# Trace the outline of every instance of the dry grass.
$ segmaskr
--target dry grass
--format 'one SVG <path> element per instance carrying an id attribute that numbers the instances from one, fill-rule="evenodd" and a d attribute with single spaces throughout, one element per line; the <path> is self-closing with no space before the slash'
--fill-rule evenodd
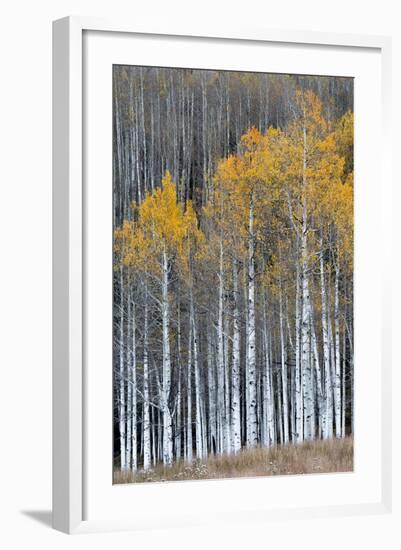
<path id="1" fill-rule="evenodd" d="M 353 471 L 353 442 L 352 438 L 321 441 L 306 442 L 298 446 L 289 445 L 280 446 L 270 449 L 263 448 L 245 449 L 236 455 L 211 456 L 205 461 L 197 460 L 190 464 L 184 461 L 179 461 L 167 468 L 160 464 L 148 472 L 139 471 L 135 474 L 131 473 L 123 473 L 117 470 L 114 473 L 114 483 L 151 482 L 248 477 L 279 475 L 339 472 Z"/>

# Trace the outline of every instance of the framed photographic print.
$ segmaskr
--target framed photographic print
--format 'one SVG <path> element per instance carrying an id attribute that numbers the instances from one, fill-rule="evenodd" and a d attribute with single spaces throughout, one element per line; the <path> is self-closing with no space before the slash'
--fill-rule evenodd
<path id="1" fill-rule="evenodd" d="M 54 527 L 70 533 L 100 529 L 162 527 L 213 521 L 326 514 L 343 515 L 386 512 L 390 505 L 390 363 L 388 320 L 385 314 L 386 218 L 390 184 L 387 145 L 390 43 L 386 38 L 250 31 L 206 36 L 169 29 L 168 34 L 85 18 L 67 18 L 54 23 L 54 362 L 54 480 Z"/>

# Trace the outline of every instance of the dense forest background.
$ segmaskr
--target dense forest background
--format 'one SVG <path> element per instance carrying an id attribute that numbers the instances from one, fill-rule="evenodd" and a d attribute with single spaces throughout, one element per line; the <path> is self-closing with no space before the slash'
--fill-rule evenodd
<path id="1" fill-rule="evenodd" d="M 122 66 L 113 66 L 114 358 L 114 470 L 124 472 L 146 472 L 162 463 L 166 468 L 177 462 L 206 461 L 212 455 L 234 456 L 246 449 L 267 448 L 306 441 L 342 439 L 353 433 L 353 79 L 345 78 Z"/>

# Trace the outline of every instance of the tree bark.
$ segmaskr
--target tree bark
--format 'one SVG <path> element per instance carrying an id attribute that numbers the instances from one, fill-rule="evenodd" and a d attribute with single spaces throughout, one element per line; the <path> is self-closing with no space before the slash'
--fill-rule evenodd
<path id="1" fill-rule="evenodd" d="M 249 233 L 248 242 L 248 363 L 249 407 L 249 424 L 250 428 L 249 447 L 255 447 L 258 443 L 258 431 L 256 411 L 256 343 L 255 320 L 255 245 L 254 222 L 254 203 L 253 190 L 250 194 L 249 211 L 249 225 L 248 229 Z"/>
<path id="2" fill-rule="evenodd" d="M 233 341 L 232 364 L 232 393 L 231 406 L 232 436 L 233 452 L 238 453 L 241 447 L 241 433 L 240 410 L 240 323 L 239 319 L 238 292 L 238 263 L 235 259 L 233 262 L 233 282 L 234 304 L 233 327 Z"/>
<path id="3" fill-rule="evenodd" d="M 144 318 L 144 334 L 143 367 L 144 371 L 143 378 L 143 392 L 144 396 L 143 411 L 143 468 L 145 471 L 149 470 L 151 463 L 151 444 L 150 425 L 149 402 L 149 374 L 148 351 L 148 297 L 147 286 L 145 282 L 145 295 Z"/>
<path id="4" fill-rule="evenodd" d="M 168 287 L 168 281 L 169 271 L 167 253 L 166 248 L 163 251 L 163 262 L 162 267 L 163 271 L 162 292 L 162 315 L 163 337 L 163 368 L 162 391 L 163 423 L 163 464 L 170 467 L 172 463 L 172 423 L 171 414 L 169 406 L 169 401 L 171 381 L 170 343 L 169 338 L 169 326 L 170 320 L 169 316 Z"/>

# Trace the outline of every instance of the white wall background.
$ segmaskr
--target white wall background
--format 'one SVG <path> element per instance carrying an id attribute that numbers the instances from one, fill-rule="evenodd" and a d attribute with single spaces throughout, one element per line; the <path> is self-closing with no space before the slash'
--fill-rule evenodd
<path id="1" fill-rule="evenodd" d="M 1 71 L 0 92 L 0 194 L 1 253 L 0 276 L 0 409 L 1 431 L 0 472 L 0 546 L 6 549 L 33 547 L 42 549 L 85 548 L 90 544 L 100 549 L 122 544 L 126 548 L 200 548 L 212 550 L 221 546 L 225 548 L 277 547 L 302 549 L 377 548 L 401 548 L 401 536 L 388 517 L 346 518 L 337 523 L 322 519 L 299 523 L 274 522 L 253 528 L 239 525 L 230 532 L 214 529 L 200 531 L 196 529 L 96 535 L 69 537 L 50 530 L 51 486 L 51 157 L 51 20 L 68 15 L 106 16 L 164 24 L 167 33 L 171 22 L 204 24 L 206 31 L 211 27 L 260 27 L 393 35 L 394 156 L 396 165 L 400 150 L 401 56 L 401 20 L 397 0 L 382 0 L 375 3 L 361 0 L 241 0 L 183 0 L 154 0 L 149 2 L 130 0 L 35 0 L 15 0 L 3 5 L 0 38 Z M 395 243 L 394 281 L 400 286 L 400 193 L 396 188 L 394 225 Z M 394 384 L 400 386 L 396 355 L 394 361 Z M 395 446 L 395 459 L 400 460 L 399 436 Z M 400 322 L 394 326 L 394 341 L 400 334 Z M 394 415 L 401 419 L 400 406 L 394 403 Z M 398 291 L 393 301 L 395 307 L 401 305 Z M 396 472 L 395 482 L 399 488 L 400 477 Z M 398 168 L 394 178 L 400 181 Z M 329 532 L 323 543 L 322 533 Z"/>

